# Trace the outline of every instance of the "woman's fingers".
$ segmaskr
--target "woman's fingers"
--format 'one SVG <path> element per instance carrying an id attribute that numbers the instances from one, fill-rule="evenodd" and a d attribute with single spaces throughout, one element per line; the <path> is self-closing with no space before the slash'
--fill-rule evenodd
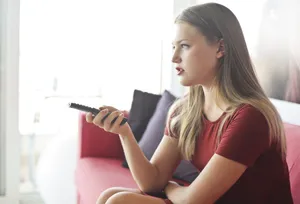
<path id="1" fill-rule="evenodd" d="M 99 113 L 103 110 L 108 109 L 108 112 L 112 112 L 117 111 L 117 109 L 111 106 L 102 106 L 100 107 L 99 108 L 100 112 Z M 94 120 L 94 115 L 93 117 L 92 113 L 87 113 L 86 116 L 86 120 L 88 123 L 92 123 Z M 96 122 L 99 123 L 97 122 L 98 120 L 97 118 Z M 104 119 L 106 119 L 105 117 Z"/>
<path id="2" fill-rule="evenodd" d="M 116 119 L 114 123 L 113 123 L 111 127 L 111 131 L 115 132 L 119 132 L 118 131 L 121 127 L 121 125 L 120 125 L 124 117 L 124 114 L 120 112 L 119 113 L 119 114 Z"/>
<path id="3" fill-rule="evenodd" d="M 103 127 L 104 126 L 102 122 L 102 118 L 103 119 L 105 115 L 107 115 L 109 111 L 107 110 L 109 109 L 106 109 L 102 110 L 94 117 L 93 122 L 94 124 L 100 127 Z"/>
<path id="4" fill-rule="evenodd" d="M 92 123 L 93 121 L 93 117 L 92 113 L 87 113 L 86 116 L 86 120 L 88 123 Z"/>
<path id="5" fill-rule="evenodd" d="M 86 113 L 86 121 L 90 123 L 92 123 L 108 132 L 111 132 L 116 134 L 125 135 L 129 134 L 131 130 L 128 124 L 125 124 L 121 125 L 122 120 L 123 122 L 124 116 L 123 112 L 116 109 L 110 106 L 104 106 L 99 108 L 100 112 L 95 116 L 94 116 L 90 113 Z"/>
<path id="6" fill-rule="evenodd" d="M 115 111 L 111 112 L 109 116 L 104 120 L 103 125 L 104 130 L 109 131 L 111 131 L 112 127 L 115 123 L 117 119 L 117 118 L 121 112 L 119 111 Z"/>

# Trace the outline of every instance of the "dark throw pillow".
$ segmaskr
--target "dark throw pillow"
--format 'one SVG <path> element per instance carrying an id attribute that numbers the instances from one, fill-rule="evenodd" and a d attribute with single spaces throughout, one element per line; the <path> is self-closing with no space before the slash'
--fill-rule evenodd
<path id="1" fill-rule="evenodd" d="M 134 90 L 132 103 L 130 108 L 129 113 L 128 123 L 131 128 L 137 142 L 139 142 L 145 131 L 149 121 L 153 115 L 155 111 L 157 105 L 161 97 L 160 93 L 159 95 L 141 91 L 142 90 Z M 121 165 L 128 168 L 128 163 L 127 165 L 126 159 Z"/>
<path id="2" fill-rule="evenodd" d="M 152 117 L 149 122 L 147 127 L 139 143 L 139 145 L 148 159 L 152 159 L 151 158 L 154 152 L 158 146 L 164 134 L 167 116 L 170 106 L 173 104 L 176 99 L 174 95 L 172 95 L 169 91 L 165 90 L 161 98 L 158 103 L 155 111 Z"/>

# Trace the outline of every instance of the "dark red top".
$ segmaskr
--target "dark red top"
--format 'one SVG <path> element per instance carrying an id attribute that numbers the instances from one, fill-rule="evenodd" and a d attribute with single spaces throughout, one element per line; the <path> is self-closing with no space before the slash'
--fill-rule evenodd
<path id="1" fill-rule="evenodd" d="M 269 144 L 268 125 L 264 116 L 256 109 L 249 105 L 241 105 L 225 123 L 223 132 L 220 143 L 217 148 L 215 148 L 217 132 L 219 126 L 225 113 L 217 120 L 213 122 L 209 121 L 203 115 L 204 128 L 197 140 L 196 151 L 194 156 L 192 162 L 200 171 L 204 168 L 213 155 L 215 153 L 245 165 L 248 167 L 239 179 L 217 202 L 217 204 L 289 204 L 293 203 L 291 193 L 287 163 L 281 159 L 281 154 L 274 146 Z M 167 128 L 165 134 L 168 135 Z"/>

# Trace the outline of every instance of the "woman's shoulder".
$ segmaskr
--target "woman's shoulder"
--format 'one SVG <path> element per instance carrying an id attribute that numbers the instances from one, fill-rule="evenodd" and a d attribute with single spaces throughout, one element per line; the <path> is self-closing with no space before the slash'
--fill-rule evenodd
<path id="1" fill-rule="evenodd" d="M 232 115 L 232 119 L 244 117 L 242 118 L 265 118 L 265 117 L 261 111 L 257 108 L 250 104 L 240 104 L 233 113 Z"/>
<path id="2" fill-rule="evenodd" d="M 226 122 L 225 123 L 227 127 L 230 126 L 242 126 L 246 128 L 251 127 L 255 127 L 262 128 L 267 130 L 269 127 L 267 119 L 263 113 L 257 108 L 250 104 L 240 104 L 228 118 Z"/>

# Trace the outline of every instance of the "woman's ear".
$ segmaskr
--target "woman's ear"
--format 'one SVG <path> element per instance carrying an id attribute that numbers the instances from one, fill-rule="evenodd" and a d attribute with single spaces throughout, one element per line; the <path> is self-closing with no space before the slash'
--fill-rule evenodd
<path id="1" fill-rule="evenodd" d="M 225 48 L 224 41 L 225 40 L 221 39 L 218 41 L 218 45 L 219 45 L 216 55 L 217 53 L 216 57 L 219 59 L 222 58 L 225 54 Z"/>

